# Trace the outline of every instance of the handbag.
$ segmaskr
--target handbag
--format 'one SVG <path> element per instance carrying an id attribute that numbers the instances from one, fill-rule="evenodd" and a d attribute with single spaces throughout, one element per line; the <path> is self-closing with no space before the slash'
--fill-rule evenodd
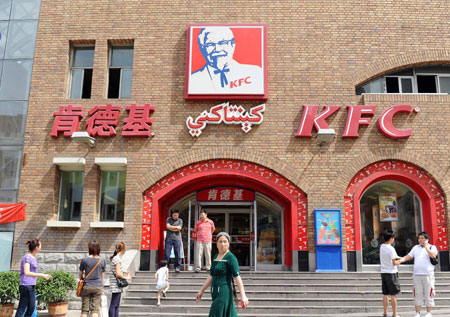
<path id="1" fill-rule="evenodd" d="M 437 254 L 435 258 L 431 258 L 430 256 L 430 260 L 431 264 L 436 265 L 439 263 L 438 255 Z M 430 245 L 430 250 L 432 249 Z"/>
<path id="2" fill-rule="evenodd" d="M 98 262 L 90 272 L 86 275 L 84 279 L 82 279 L 78 282 L 76 295 L 79 297 L 83 296 L 82 295 L 82 291 L 84 284 L 85 279 L 87 279 L 93 271 L 97 268 L 100 263 L 102 259 L 100 258 Z"/>
<path id="3" fill-rule="evenodd" d="M 113 274 L 117 281 L 117 285 L 119 288 L 123 288 L 128 286 L 129 284 L 127 280 L 125 279 L 120 278 L 116 276 L 115 272 L 113 270 Z"/>

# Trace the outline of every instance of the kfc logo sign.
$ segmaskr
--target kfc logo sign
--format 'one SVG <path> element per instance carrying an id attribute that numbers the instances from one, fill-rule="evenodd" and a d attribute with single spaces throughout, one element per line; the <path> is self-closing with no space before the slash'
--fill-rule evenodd
<path id="1" fill-rule="evenodd" d="M 105 106 L 96 106 L 88 111 L 89 117 L 86 121 L 86 130 L 90 136 L 111 137 L 116 135 L 116 128 L 119 123 L 119 118 L 121 107 L 109 104 Z M 122 134 L 123 137 L 147 137 L 156 135 L 151 130 L 151 126 L 154 120 L 150 118 L 151 113 L 155 111 L 155 107 L 149 104 L 139 105 L 133 104 L 126 107 L 126 111 L 128 111 L 128 117 L 123 119 Z M 70 137 L 73 133 L 78 131 L 79 124 L 84 115 L 84 108 L 80 106 L 69 105 L 67 106 L 60 106 L 60 109 L 53 114 L 55 118 L 52 129 L 51 136 L 57 138 L 60 133 L 65 137 Z"/>
<path id="2" fill-rule="evenodd" d="M 321 113 L 317 114 L 319 107 L 318 105 L 304 105 L 302 118 L 297 132 L 295 137 L 311 137 L 313 126 L 318 131 L 321 129 L 330 129 L 325 120 L 334 113 L 340 110 L 341 106 L 325 106 Z M 382 113 L 377 122 L 377 127 L 386 137 L 394 139 L 407 138 L 412 135 L 412 130 L 408 129 L 402 130 L 395 127 L 393 123 L 393 117 L 400 113 L 410 114 L 412 112 L 417 113 L 421 111 L 419 107 L 414 108 L 409 105 L 397 105 L 389 108 Z M 376 106 L 370 105 L 361 105 L 356 106 L 347 106 L 348 112 L 346 124 L 342 136 L 344 138 L 353 138 L 360 137 L 358 133 L 360 125 L 368 126 L 376 110 Z"/>
<path id="3" fill-rule="evenodd" d="M 187 33 L 187 52 L 186 75 L 185 98 L 189 100 L 212 99 L 253 99 L 258 100 L 267 99 L 266 43 L 267 33 L 265 25 L 189 25 Z"/>

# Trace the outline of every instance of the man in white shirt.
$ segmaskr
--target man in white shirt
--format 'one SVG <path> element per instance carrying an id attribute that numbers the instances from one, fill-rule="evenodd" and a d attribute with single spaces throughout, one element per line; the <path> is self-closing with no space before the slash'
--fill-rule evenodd
<path id="1" fill-rule="evenodd" d="M 206 61 L 205 65 L 201 68 L 192 72 L 189 79 L 189 87 L 188 92 L 194 94 L 264 94 L 264 78 L 263 69 L 258 66 L 238 63 L 233 57 L 236 45 L 234 35 L 230 28 L 226 27 L 211 26 L 203 28 L 198 36 L 198 43 L 202 54 Z"/>
<path id="2" fill-rule="evenodd" d="M 425 305 L 428 308 L 425 317 L 432 317 L 431 310 L 434 305 L 435 288 L 434 265 L 431 263 L 430 258 L 436 258 L 438 253 L 437 248 L 433 245 L 429 245 L 429 236 L 425 231 L 418 234 L 418 240 L 419 244 L 413 247 L 409 254 L 400 259 L 400 263 L 406 262 L 414 259 L 414 274 L 413 276 L 414 290 L 415 308 L 416 312 L 415 317 L 420 317 L 420 312 L 421 306 Z"/>
<path id="3" fill-rule="evenodd" d="M 399 259 L 395 249 L 391 246 L 395 239 L 394 233 L 391 231 L 387 231 L 383 234 L 385 242 L 381 245 L 380 250 L 381 277 L 382 281 L 383 304 L 384 312 L 384 317 L 388 317 L 388 311 L 389 297 L 391 298 L 391 302 L 393 313 L 393 317 L 397 317 L 397 300 L 396 296 L 400 291 L 400 285 L 398 275 L 398 271 L 397 266 L 401 263 L 397 260 Z"/>

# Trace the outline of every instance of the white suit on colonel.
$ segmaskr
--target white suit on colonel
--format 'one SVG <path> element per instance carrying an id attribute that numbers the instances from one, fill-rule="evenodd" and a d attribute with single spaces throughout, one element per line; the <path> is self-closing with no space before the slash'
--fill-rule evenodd
<path id="1" fill-rule="evenodd" d="M 231 61 L 222 71 L 207 64 L 205 66 L 191 74 L 189 80 L 189 94 L 264 94 L 264 77 L 263 70 L 261 67 L 254 65 L 241 64 L 232 59 Z"/>

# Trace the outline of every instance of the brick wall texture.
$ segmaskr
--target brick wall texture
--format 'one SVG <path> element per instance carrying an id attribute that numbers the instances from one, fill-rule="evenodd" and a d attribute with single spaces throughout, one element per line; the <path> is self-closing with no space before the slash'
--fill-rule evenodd
<path id="1" fill-rule="evenodd" d="M 344 208 L 344 192 L 352 178 L 359 170 L 376 161 L 389 159 L 404 160 L 428 172 L 447 197 L 450 192 L 448 149 L 449 143 L 450 95 L 383 95 L 355 96 L 355 86 L 379 75 L 397 69 L 425 64 L 450 63 L 450 14 L 447 1 L 400 1 L 388 0 L 348 1 L 328 0 L 306 1 L 202 1 L 96 0 L 58 1 L 42 0 L 29 107 L 19 199 L 28 203 L 26 221 L 17 223 L 16 228 L 13 267 L 17 264 L 25 249 L 25 240 L 34 237 L 41 238 L 44 249 L 74 251 L 87 249 L 87 242 L 94 238 L 99 240 L 104 250 L 111 250 L 116 240 L 123 240 L 132 248 L 140 248 L 142 193 L 153 184 L 176 169 L 202 160 L 228 158 L 253 162 L 274 170 L 296 184 L 308 197 L 310 245 L 313 237 L 312 213 L 314 208 Z M 263 123 L 246 134 L 236 125 L 209 125 L 199 138 L 190 137 L 185 124 L 186 119 L 221 102 L 215 101 L 185 101 L 183 97 L 185 77 L 186 43 L 186 30 L 189 23 L 267 23 L 268 37 L 268 97 Z M 115 138 L 97 138 L 95 148 L 90 149 L 61 136 L 55 139 L 50 136 L 54 112 L 62 105 L 74 104 L 85 108 L 85 116 L 80 124 L 80 131 L 84 131 L 88 109 L 110 103 L 122 107 L 119 123 L 127 114 L 125 107 L 132 103 L 151 103 L 157 110 L 152 114 L 154 138 L 122 139 L 120 122 Z M 98 221 L 99 169 L 94 163 L 95 157 L 124 157 L 128 159 L 126 188 L 125 229 L 91 229 L 88 222 Z M 57 220 L 59 169 L 52 163 L 53 157 L 86 157 L 81 229 L 54 229 L 46 227 L 46 220 Z M 107 84 L 108 40 L 134 40 L 132 98 L 127 100 L 106 99 Z M 70 42 L 95 40 L 95 54 L 91 100 L 68 100 Z M 343 105 L 342 109 L 326 120 L 335 131 L 338 137 L 330 144 L 319 148 L 313 138 L 295 138 L 304 104 Z M 393 140 L 381 135 L 376 126 L 376 120 L 390 105 L 407 104 L 420 107 L 419 114 L 397 115 L 393 122 L 398 129 L 413 128 L 413 134 L 409 139 Z M 370 126 L 360 128 L 360 137 L 355 139 L 341 139 L 348 113 L 344 106 L 356 104 L 376 105 L 377 109 Z M 258 101 L 237 102 L 247 108 L 258 105 Z"/>

